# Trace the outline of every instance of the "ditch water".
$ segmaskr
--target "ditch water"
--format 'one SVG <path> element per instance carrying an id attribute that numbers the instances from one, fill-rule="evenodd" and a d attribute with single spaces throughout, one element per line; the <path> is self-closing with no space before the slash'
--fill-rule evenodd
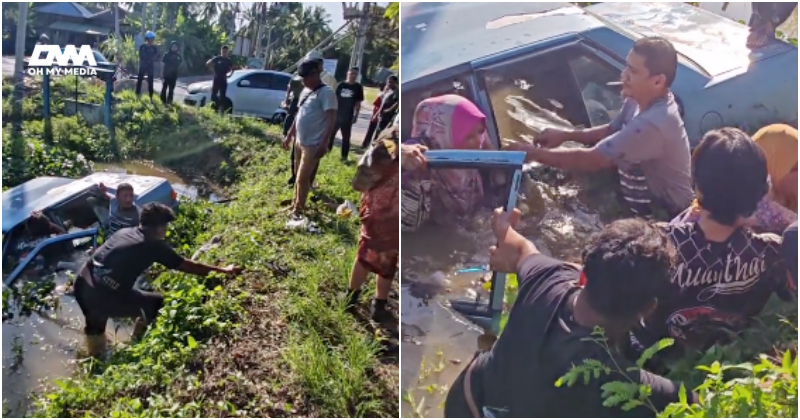
<path id="1" fill-rule="evenodd" d="M 56 287 L 53 297 L 58 303 L 52 306 L 56 308 L 41 315 L 34 314 L 29 317 L 16 317 L 2 324 L 2 378 L 3 416 L 23 417 L 30 407 L 34 393 L 38 394 L 54 387 L 54 380 L 72 375 L 75 371 L 81 358 L 86 357 L 84 350 L 83 319 L 80 309 L 72 296 L 65 293 L 67 284 L 72 276 L 69 272 L 62 272 L 39 280 L 43 282 L 55 281 Z M 183 197 L 216 201 L 218 196 L 211 192 L 214 188 L 198 179 L 185 180 L 175 173 L 148 162 L 127 162 L 113 165 L 99 165 L 97 171 L 118 172 L 162 177 L 169 180 L 176 192 Z M 120 344 L 128 341 L 132 332 L 132 322 L 110 320 L 105 334 L 112 343 Z M 61 260 L 80 266 L 88 257 L 84 250 L 65 257 Z M 3 267 L 4 279 L 13 268 Z"/>
<path id="2" fill-rule="evenodd" d="M 484 274 L 474 272 L 458 273 L 462 270 L 487 265 L 489 259 L 488 248 L 495 243 L 489 223 L 491 215 L 489 209 L 475 218 L 473 226 L 452 229 L 432 228 L 412 234 L 403 233 L 402 250 L 401 326 L 402 336 L 402 388 L 404 392 L 403 417 L 440 417 L 447 388 L 464 368 L 477 350 L 477 339 L 483 332 L 452 311 L 448 302 L 452 299 L 481 297 L 488 300 L 487 292 L 482 288 Z M 602 199 L 582 193 L 585 180 L 563 178 L 546 180 L 544 175 L 535 168 L 524 182 L 522 191 L 526 198 L 521 206 L 525 214 L 520 231 L 535 243 L 542 253 L 573 262 L 579 262 L 582 245 L 588 236 L 602 227 L 604 218 L 603 211 L 592 211 Z M 607 201 L 614 200 L 606 194 Z"/>

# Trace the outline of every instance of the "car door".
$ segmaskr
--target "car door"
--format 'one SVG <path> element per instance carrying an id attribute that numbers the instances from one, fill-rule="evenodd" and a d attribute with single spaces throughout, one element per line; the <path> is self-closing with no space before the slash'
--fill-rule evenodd
<path id="1" fill-rule="evenodd" d="M 232 99 L 234 108 L 234 113 L 239 113 L 257 115 L 263 113 L 263 95 L 268 83 L 268 76 L 264 73 L 252 73 L 241 78 L 236 84 L 235 90 L 235 95 Z"/>
<path id="2" fill-rule="evenodd" d="M 265 96 L 266 104 L 264 112 L 270 114 L 266 117 L 272 117 L 273 114 L 279 110 L 281 104 L 285 98 L 287 89 L 291 79 L 292 78 L 288 75 L 277 73 L 271 73 L 269 80 L 269 85 Z"/>

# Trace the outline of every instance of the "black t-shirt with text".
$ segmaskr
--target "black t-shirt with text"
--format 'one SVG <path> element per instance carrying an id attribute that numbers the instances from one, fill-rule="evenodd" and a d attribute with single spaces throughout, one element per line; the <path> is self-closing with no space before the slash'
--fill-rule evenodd
<path id="1" fill-rule="evenodd" d="M 129 291 L 133 288 L 137 278 L 156 262 L 170 269 L 177 269 L 184 260 L 166 241 L 147 239 L 140 227 L 134 228 L 123 228 L 112 235 L 93 255 L 92 274 L 92 282 L 101 284 L 111 290 L 119 292 Z"/>
<path id="2" fill-rule="evenodd" d="M 233 64 L 232 60 L 228 57 L 221 56 L 217 56 L 212 59 L 214 75 L 214 78 L 219 79 L 227 79 L 228 75 L 233 68 Z"/>
<path id="3" fill-rule="evenodd" d="M 598 360 L 607 366 L 620 366 L 623 371 L 635 365 L 616 353 L 613 360 L 600 345 L 585 339 L 591 337 L 592 330 L 576 324 L 572 319 L 572 305 L 578 289 L 579 269 L 567 263 L 536 253 L 525 260 L 518 275 L 519 293 L 510 313 L 504 330 L 490 351 L 481 354 L 473 361 L 472 386 L 474 398 L 484 417 L 542 418 L 547 417 L 653 417 L 654 413 L 648 408 L 642 407 L 623 412 L 619 407 L 604 407 L 601 386 L 607 382 L 628 380 L 611 374 L 592 379 L 587 386 L 580 381 L 571 386 L 556 387 L 555 382 L 573 367 L 581 364 L 588 359 Z M 633 379 L 652 388 L 651 401 L 657 410 L 662 410 L 670 403 L 678 401 L 680 385 L 645 371 L 626 372 Z"/>
<path id="4" fill-rule="evenodd" d="M 362 85 L 358 83 L 351 84 L 346 82 L 338 84 L 336 94 L 338 103 L 337 120 L 341 123 L 351 123 L 355 114 L 355 109 L 356 103 L 362 102 L 364 99 L 364 94 Z"/>
<path id="5" fill-rule="evenodd" d="M 729 337 L 728 331 L 741 331 L 749 327 L 752 318 L 760 313 L 774 293 L 784 300 L 793 300 L 792 285 L 788 278 L 786 264 L 781 253 L 781 238 L 777 235 L 769 233 L 758 234 L 747 228 L 738 229 L 723 243 L 708 241 L 697 222 L 672 224 L 659 224 L 678 249 L 678 261 L 672 272 L 670 283 L 660 293 L 655 313 L 646 321 L 646 327 L 634 333 L 633 348 L 640 351 L 662 338 L 672 336 L 681 347 L 704 349 Z"/>

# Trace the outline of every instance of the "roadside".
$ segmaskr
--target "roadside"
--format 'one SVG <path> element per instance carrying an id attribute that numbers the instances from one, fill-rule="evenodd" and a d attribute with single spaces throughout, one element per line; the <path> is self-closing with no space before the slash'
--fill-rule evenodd
<path id="1" fill-rule="evenodd" d="M 292 194 L 286 185 L 288 153 L 278 146 L 279 129 L 250 118 L 226 118 L 206 109 L 171 106 L 123 91 L 116 101 L 117 140 L 122 159 L 152 159 L 181 173 L 198 173 L 227 188 L 236 200 L 226 205 L 184 203 L 168 237 L 181 252 L 189 254 L 217 235 L 221 244 L 201 256 L 204 262 L 228 261 L 247 268 L 244 275 L 234 280 L 205 279 L 155 269 L 151 274 L 157 288 L 166 294 L 165 309 L 141 342 L 118 349 L 106 363 L 78 363 L 74 378 L 40 379 L 48 386 L 35 390 L 38 397 L 32 414 L 51 417 L 166 417 L 231 417 L 396 417 L 398 412 L 398 333 L 396 325 L 375 325 L 367 321 L 368 301 L 363 301 L 357 318 L 347 313 L 339 294 L 345 289 L 358 238 L 360 222 L 355 217 L 343 219 L 335 215 L 335 208 L 345 200 L 358 203 L 358 194 L 350 186 L 356 168 L 331 157 L 324 159 L 318 175 L 320 202 L 311 204 L 312 219 L 322 230 L 317 234 L 287 228 L 280 204 Z M 69 142 L 44 143 L 38 111 L 24 113 L 28 148 L 15 149 L 8 129 L 4 131 L 4 164 L 16 158 L 18 174 L 4 172 L 4 185 L 61 170 L 60 162 L 48 162 L 51 156 L 67 156 L 64 161 L 76 162 L 75 152 L 80 150 L 86 160 L 104 160 L 110 155 L 111 142 L 98 126 L 89 129 L 77 118 L 54 115 L 54 137 L 70 132 Z M 35 110 L 36 93 L 25 101 L 25 110 Z M 93 98 L 100 87 L 84 86 Z M 80 172 L 60 173 L 56 175 L 81 176 Z M 146 125 L 140 122 L 143 114 L 150 115 Z M 4 105 L 4 121 L 10 122 L 8 111 Z"/>

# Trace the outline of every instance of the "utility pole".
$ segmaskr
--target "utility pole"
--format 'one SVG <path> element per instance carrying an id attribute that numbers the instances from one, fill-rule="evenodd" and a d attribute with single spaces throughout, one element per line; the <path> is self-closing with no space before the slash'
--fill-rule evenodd
<path id="1" fill-rule="evenodd" d="M 114 15 L 115 35 L 115 39 L 117 44 L 117 48 L 119 48 L 120 38 L 120 18 L 119 14 L 120 14 L 119 2 L 115 2 L 114 5 Z"/>
<path id="2" fill-rule="evenodd" d="M 24 70 L 25 44 L 27 25 L 28 2 L 22 2 L 18 4 L 18 16 L 15 51 L 14 98 L 12 113 L 13 133 L 17 139 L 21 139 L 22 135 L 22 105 L 24 94 L 24 79 L 25 75 Z M 12 144 L 12 156 L 16 157 L 13 153 L 20 153 L 24 154 L 24 143 Z"/>
<path id="3" fill-rule="evenodd" d="M 372 14 L 372 3 L 368 2 L 364 2 L 362 6 L 362 10 L 356 25 L 356 38 L 351 55 L 350 68 L 357 67 L 359 71 L 357 79 L 360 83 L 363 70 L 362 66 L 363 62 L 363 56 L 367 40 L 367 35 L 370 27 Z"/>
<path id="4" fill-rule="evenodd" d="M 159 4 L 158 2 L 154 2 L 153 11 L 152 22 L 151 31 L 155 32 L 156 30 L 157 23 L 158 19 L 158 8 Z"/>
<path id="5" fill-rule="evenodd" d="M 143 41 L 146 30 L 147 22 L 147 4 L 146 2 L 142 2 L 142 12 L 141 10 L 142 16 L 141 15 L 142 21 L 141 33 L 142 39 Z"/>

